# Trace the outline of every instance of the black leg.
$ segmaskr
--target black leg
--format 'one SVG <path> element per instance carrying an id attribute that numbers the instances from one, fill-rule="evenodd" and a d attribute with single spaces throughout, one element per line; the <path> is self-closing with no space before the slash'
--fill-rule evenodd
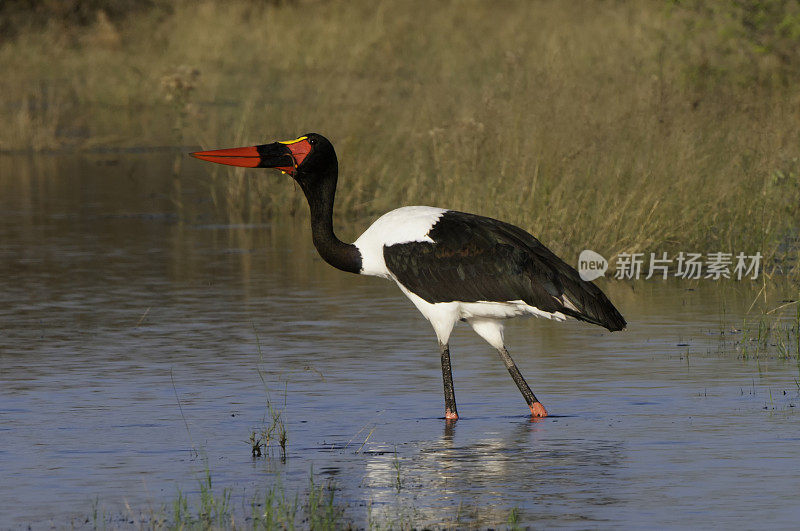
<path id="1" fill-rule="evenodd" d="M 449 420 L 454 420 L 458 419 L 455 395 L 453 383 L 451 366 L 449 348 L 448 344 L 440 345 L 441 353 L 441 362 L 444 387 L 445 407 L 445 418 Z"/>
<path id="2" fill-rule="evenodd" d="M 533 416 L 540 417 L 544 417 L 548 414 L 543 406 L 538 400 L 525 380 L 505 347 L 497 350 L 499 354 L 514 381 L 528 404 Z"/>

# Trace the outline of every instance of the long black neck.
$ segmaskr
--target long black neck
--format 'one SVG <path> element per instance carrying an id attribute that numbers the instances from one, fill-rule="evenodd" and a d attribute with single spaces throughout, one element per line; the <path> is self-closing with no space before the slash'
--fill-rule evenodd
<path id="1" fill-rule="evenodd" d="M 322 258 L 330 265 L 344 271 L 358 274 L 362 266 L 361 254 L 355 245 L 344 243 L 336 237 L 333 228 L 333 209 L 338 173 L 338 167 L 333 167 L 325 171 L 322 175 L 304 176 L 298 180 L 306 196 L 310 208 L 313 243 Z"/>

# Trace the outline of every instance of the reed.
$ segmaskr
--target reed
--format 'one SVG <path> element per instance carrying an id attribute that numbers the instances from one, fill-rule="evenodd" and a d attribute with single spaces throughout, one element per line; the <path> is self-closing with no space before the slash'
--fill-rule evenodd
<path id="1" fill-rule="evenodd" d="M 120 19 L 99 15 L 76 32 L 50 25 L 21 30 L 0 46 L 0 67 L 15 74 L 0 80 L 6 99 L 0 149 L 55 149 L 138 143 L 196 144 L 207 148 L 254 144 L 317 130 L 332 139 L 339 153 L 341 172 L 337 206 L 340 218 L 354 221 L 341 230 L 343 237 L 354 237 L 366 222 L 390 208 L 407 204 L 429 204 L 481 213 L 523 226 L 568 260 L 586 247 L 612 258 L 620 252 L 762 252 L 771 271 L 798 275 L 800 185 L 799 30 L 791 2 L 777 8 L 750 2 L 692 2 L 582 3 L 580 8 L 564 2 L 379 2 L 332 0 L 264 3 L 244 0 L 224 3 L 210 1 L 158 4 Z M 306 216 L 302 197 L 287 179 L 265 173 L 197 167 L 212 175 L 213 193 L 223 216 L 253 221 L 276 216 Z"/>

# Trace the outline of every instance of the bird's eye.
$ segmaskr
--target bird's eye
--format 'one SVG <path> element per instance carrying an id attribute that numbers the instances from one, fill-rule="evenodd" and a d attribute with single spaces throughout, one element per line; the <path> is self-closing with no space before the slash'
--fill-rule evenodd
<path id="1" fill-rule="evenodd" d="M 316 144 L 317 140 L 313 138 L 309 138 L 311 139 L 308 139 L 309 144 L 314 145 Z"/>

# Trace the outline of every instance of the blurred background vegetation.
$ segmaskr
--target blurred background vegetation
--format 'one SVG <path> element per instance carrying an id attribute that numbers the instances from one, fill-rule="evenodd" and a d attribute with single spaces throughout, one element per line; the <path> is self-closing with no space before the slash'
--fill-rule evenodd
<path id="1" fill-rule="evenodd" d="M 7 152 L 68 151 L 140 146 L 226 147 L 261 143 L 317 130 L 333 140 L 342 165 L 337 206 L 342 236 L 353 238 L 365 225 L 340 220 L 368 221 L 388 209 L 405 204 L 429 204 L 475 212 L 523 225 L 566 259 L 589 247 L 610 258 L 620 252 L 683 251 L 764 253 L 771 272 L 798 274 L 798 231 L 800 215 L 800 2 L 787 0 L 587 1 L 516 1 L 234 0 L 230 1 L 146 0 L 7 0 L 0 5 L 1 150 Z M 214 199 L 231 219 L 253 221 L 276 215 L 307 216 L 301 193 L 275 175 L 199 165 L 197 171 L 212 174 Z"/>

